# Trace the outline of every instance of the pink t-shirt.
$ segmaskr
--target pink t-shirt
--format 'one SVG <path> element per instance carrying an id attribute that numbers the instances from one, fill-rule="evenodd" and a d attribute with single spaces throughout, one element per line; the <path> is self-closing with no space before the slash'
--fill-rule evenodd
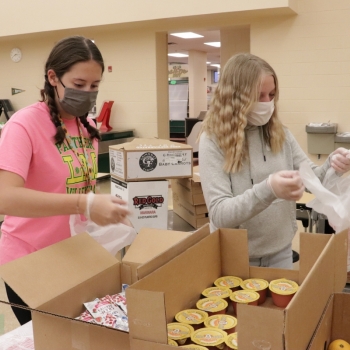
<path id="1" fill-rule="evenodd" d="M 86 183 L 83 179 L 82 167 L 76 156 L 65 141 L 62 145 L 55 144 L 54 137 L 56 129 L 50 118 L 49 110 L 46 104 L 42 102 L 38 102 L 15 113 L 3 128 L 0 140 L 0 169 L 16 173 L 24 179 L 26 188 L 49 193 L 85 193 Z M 69 215 L 51 217 L 29 218 L 6 216 L 1 228 L 2 233 L 0 241 L 0 265 L 70 237 Z M 88 153 L 89 161 L 92 166 L 94 175 L 92 190 L 95 190 L 97 170 L 97 150 L 98 144 L 95 138 L 92 142 L 85 127 L 81 125 Z M 81 159 L 85 161 L 76 120 L 64 120 L 66 127 L 76 146 Z"/>

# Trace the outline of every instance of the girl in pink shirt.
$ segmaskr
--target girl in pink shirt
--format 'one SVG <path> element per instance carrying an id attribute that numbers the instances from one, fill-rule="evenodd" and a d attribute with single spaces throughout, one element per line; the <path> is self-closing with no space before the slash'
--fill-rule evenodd
<path id="1" fill-rule="evenodd" d="M 0 214 L 5 215 L 0 242 L 0 265 L 70 237 L 69 214 L 84 214 L 97 224 L 104 225 L 124 221 L 129 213 L 123 201 L 109 195 L 94 195 L 97 171 L 97 150 L 99 134 L 92 121 L 87 118 L 88 112 L 95 103 L 104 68 L 103 58 L 96 45 L 90 40 L 83 37 L 75 36 L 60 40 L 52 50 L 45 65 L 45 84 L 41 92 L 42 101 L 22 109 L 13 115 L 3 128 L 0 140 Z M 29 311 L 13 308 L 16 316 L 21 324 L 28 322 L 32 318 Z M 24 304 L 10 287 L 6 285 L 10 302 Z"/>

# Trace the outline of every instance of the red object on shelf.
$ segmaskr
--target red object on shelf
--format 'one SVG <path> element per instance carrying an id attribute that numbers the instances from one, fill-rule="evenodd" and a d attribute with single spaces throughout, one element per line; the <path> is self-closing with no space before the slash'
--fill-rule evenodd
<path id="1" fill-rule="evenodd" d="M 102 124 L 99 129 L 102 132 L 107 132 L 111 130 L 112 130 L 112 128 L 109 124 L 110 117 L 112 106 L 114 102 L 115 101 L 104 101 L 98 117 L 96 118 L 96 122 L 98 122 L 102 123 Z"/>

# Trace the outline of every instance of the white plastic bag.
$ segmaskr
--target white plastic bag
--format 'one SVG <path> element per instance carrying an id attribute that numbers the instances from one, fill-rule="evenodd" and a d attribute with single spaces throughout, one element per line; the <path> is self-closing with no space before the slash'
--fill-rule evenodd
<path id="1" fill-rule="evenodd" d="M 114 255 L 123 248 L 131 244 L 135 238 L 137 234 L 134 228 L 121 223 L 117 224 L 112 224 L 104 226 L 100 226 L 93 222 L 89 220 L 83 221 L 80 215 L 71 215 L 69 222 L 71 233 L 71 237 L 81 233 L 86 232 L 100 244 L 108 251 L 113 255 Z"/>

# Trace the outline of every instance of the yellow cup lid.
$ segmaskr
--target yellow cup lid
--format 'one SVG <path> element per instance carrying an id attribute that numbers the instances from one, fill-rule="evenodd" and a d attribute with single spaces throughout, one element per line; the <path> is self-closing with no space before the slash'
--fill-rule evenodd
<path id="1" fill-rule="evenodd" d="M 240 285 L 243 289 L 256 291 L 261 290 L 268 288 L 269 284 L 269 282 L 263 279 L 253 278 L 251 279 L 247 279 L 243 281 L 242 281 Z"/>
<path id="2" fill-rule="evenodd" d="M 175 340 L 168 338 L 168 345 L 174 346 L 178 346 L 178 344 Z"/>
<path id="3" fill-rule="evenodd" d="M 175 315 L 175 319 L 179 322 L 189 324 L 199 324 L 205 321 L 208 317 L 208 313 L 202 310 L 194 309 L 189 309 L 181 311 Z"/>
<path id="4" fill-rule="evenodd" d="M 223 276 L 214 281 L 215 286 L 219 286 L 233 288 L 240 286 L 240 284 L 242 281 L 242 279 L 238 277 L 234 276 Z"/>
<path id="5" fill-rule="evenodd" d="M 219 314 L 211 316 L 204 321 L 204 325 L 207 327 L 212 328 L 216 328 L 224 330 L 234 328 L 237 324 L 237 319 L 234 317 L 229 315 Z"/>
<path id="6" fill-rule="evenodd" d="M 283 278 L 275 280 L 274 280 L 270 282 L 269 289 L 273 292 L 277 294 L 284 295 L 288 295 L 293 294 L 299 289 L 299 285 L 296 282 Z"/>
<path id="7" fill-rule="evenodd" d="M 193 327 L 187 324 L 176 322 L 172 323 L 167 324 L 168 336 L 168 338 L 175 340 L 186 339 L 184 338 L 189 338 L 194 331 Z"/>
<path id="8" fill-rule="evenodd" d="M 233 333 L 228 335 L 226 340 L 225 342 L 228 347 L 232 349 L 238 349 L 237 336 L 237 332 Z"/>
<path id="9" fill-rule="evenodd" d="M 224 343 L 227 337 L 227 333 L 226 332 L 219 329 L 213 328 L 202 328 L 197 330 L 192 334 L 191 339 L 193 342 L 199 345 L 206 346 L 216 346 Z"/>
<path id="10" fill-rule="evenodd" d="M 232 292 L 230 288 L 228 287 L 218 286 L 214 286 L 216 287 L 210 287 L 205 289 L 202 293 L 205 297 L 214 297 L 227 298 L 230 296 Z"/>
<path id="11" fill-rule="evenodd" d="M 230 297 L 231 300 L 238 303 L 249 303 L 258 300 L 260 296 L 257 292 L 248 290 L 240 290 L 233 292 Z"/>
<path id="12" fill-rule="evenodd" d="M 207 297 L 209 298 L 204 298 L 199 300 L 196 304 L 196 307 L 201 310 L 203 310 L 209 312 L 215 312 L 220 311 L 226 308 L 227 308 L 228 304 L 225 300 L 217 297 Z"/>

